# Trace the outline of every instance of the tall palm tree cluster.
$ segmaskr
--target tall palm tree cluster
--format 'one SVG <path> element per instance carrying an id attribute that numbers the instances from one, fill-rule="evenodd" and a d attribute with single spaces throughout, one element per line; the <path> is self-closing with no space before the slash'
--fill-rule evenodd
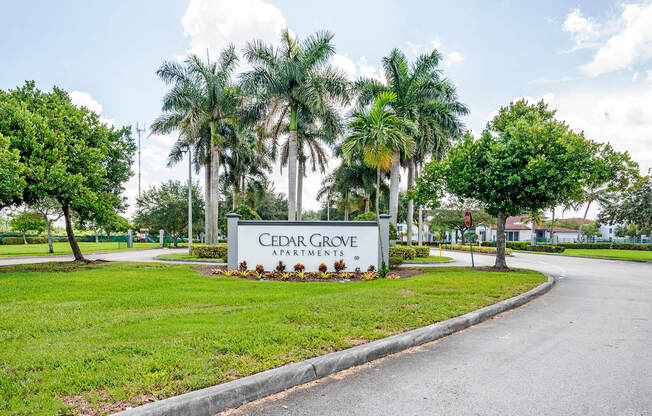
<path id="1" fill-rule="evenodd" d="M 205 60 L 193 54 L 182 63 L 171 61 L 162 64 L 156 73 L 170 88 L 163 98 L 162 115 L 150 126 L 153 134 L 177 132 L 179 137 L 170 152 L 168 164 L 178 163 L 188 149 L 192 150 L 195 172 L 204 167 L 206 211 L 206 240 L 210 245 L 217 242 L 218 205 L 220 193 L 231 193 L 234 207 L 247 202 L 247 192 L 269 187 L 268 176 L 276 160 L 288 173 L 288 221 L 302 220 L 303 180 L 309 172 L 326 173 L 328 161 L 335 156 L 342 161 L 323 181 L 317 197 L 325 200 L 329 218 L 331 204 L 335 201 L 348 221 L 350 211 L 381 212 L 381 193 L 388 194 L 390 219 L 396 225 L 399 199 L 399 180 L 401 167 L 407 168 L 407 188 L 412 187 L 422 165 L 429 158 L 441 158 L 452 141 L 459 137 L 463 128 L 460 118 L 469 111 L 458 99 L 454 86 L 444 77 L 439 67 L 441 55 L 436 51 L 420 56 L 411 64 L 397 48 L 382 60 L 386 82 L 363 78 L 351 83 L 345 74 L 328 64 L 335 51 L 330 32 L 318 32 L 299 42 L 287 29 L 282 32 L 279 45 L 269 45 L 259 40 L 249 42 L 242 52 L 249 69 L 237 75 L 239 59 L 233 46 L 226 47 L 213 61 L 208 52 Z M 408 200 L 408 223 L 413 224 L 414 204 Z"/>

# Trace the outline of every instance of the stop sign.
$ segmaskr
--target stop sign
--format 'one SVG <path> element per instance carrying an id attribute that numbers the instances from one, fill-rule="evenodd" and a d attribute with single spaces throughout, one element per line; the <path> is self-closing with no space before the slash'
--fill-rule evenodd
<path id="1" fill-rule="evenodd" d="M 472 219 L 471 212 L 467 211 L 465 213 L 465 225 L 468 227 L 470 227 L 472 223 Z"/>

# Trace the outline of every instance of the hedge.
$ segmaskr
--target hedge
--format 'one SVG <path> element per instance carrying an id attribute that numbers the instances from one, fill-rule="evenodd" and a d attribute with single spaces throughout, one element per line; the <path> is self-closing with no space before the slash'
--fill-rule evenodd
<path id="1" fill-rule="evenodd" d="M 3 245 L 7 245 L 24 244 L 23 237 L 5 237 L 1 239 Z M 47 238 L 43 237 L 26 237 L 27 243 L 30 244 L 43 244 L 47 243 Z"/>
<path id="2" fill-rule="evenodd" d="M 528 245 L 526 248 L 527 251 L 542 252 L 561 253 L 565 251 L 565 247 L 563 247 L 555 245 Z"/>
<path id="3" fill-rule="evenodd" d="M 482 247 L 474 246 L 473 248 L 474 252 L 478 252 L 488 254 L 496 254 L 496 247 Z M 470 251 L 468 244 L 460 245 L 462 244 L 458 244 L 449 246 L 450 249 L 455 250 L 466 251 Z M 512 249 L 506 247 L 505 254 L 510 255 L 512 254 Z"/>
<path id="4" fill-rule="evenodd" d="M 611 242 L 602 242 L 600 243 L 555 243 L 554 246 L 559 246 L 570 249 L 609 249 L 632 250 L 637 250 L 644 251 L 651 250 L 651 244 L 635 243 Z M 551 245 L 548 243 L 542 243 L 542 245 Z"/>
<path id="5" fill-rule="evenodd" d="M 527 250 L 527 248 L 531 243 L 528 241 L 506 241 L 506 247 L 511 249 L 514 250 Z M 481 243 L 482 248 L 483 247 L 494 247 L 496 243 L 492 241 L 485 241 Z"/>
<path id="6" fill-rule="evenodd" d="M 400 255 L 390 255 L 389 260 L 389 268 L 394 268 L 402 264 L 404 261 L 403 257 Z"/>
<path id="7" fill-rule="evenodd" d="M 193 245 L 191 248 L 191 256 L 202 258 L 210 258 L 227 259 L 228 247 L 226 243 L 221 243 L 216 245 L 202 245 L 204 244 Z"/>
<path id="8" fill-rule="evenodd" d="M 395 246 L 389 248 L 389 257 L 396 256 L 396 255 L 400 256 L 405 260 L 413 260 L 416 255 L 416 251 L 414 247 L 404 246 Z"/>
<path id="9" fill-rule="evenodd" d="M 430 247 L 426 246 L 413 246 L 415 253 L 416 257 L 428 257 L 430 254 Z"/>

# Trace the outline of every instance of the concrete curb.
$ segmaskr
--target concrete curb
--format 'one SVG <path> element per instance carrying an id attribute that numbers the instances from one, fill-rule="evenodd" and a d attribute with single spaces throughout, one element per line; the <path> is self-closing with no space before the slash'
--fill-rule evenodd
<path id="1" fill-rule="evenodd" d="M 191 259 L 175 259 L 161 258 L 157 256 L 158 257 L 154 257 L 155 260 L 160 261 L 168 262 L 181 263 L 205 263 L 209 264 L 222 265 L 226 266 L 226 263 L 222 261 L 213 260 Z"/>
<path id="2" fill-rule="evenodd" d="M 417 262 L 406 262 L 400 265 L 399 267 L 414 267 L 425 266 L 443 264 L 455 262 L 456 260 L 452 259 L 450 260 L 439 261 Z"/>
<path id="3" fill-rule="evenodd" d="M 266 371 L 229 382 L 195 391 L 123 411 L 115 414 L 121 416 L 209 416 L 285 390 L 295 386 L 319 379 L 340 371 L 369 362 L 400 351 L 439 339 L 487 320 L 501 313 L 520 306 L 549 291 L 555 283 L 555 279 L 549 276 L 548 281 L 529 291 L 514 297 L 451 319 L 358 346 Z"/>
<path id="4" fill-rule="evenodd" d="M 629 259 L 608 257 L 581 256 L 579 255 L 566 255 L 553 253 L 537 252 L 525 251 L 519 250 L 518 253 L 528 254 L 545 255 L 552 256 L 567 257 L 589 259 L 597 259 L 604 260 L 621 261 L 642 263 L 652 263 L 652 260 L 633 259 Z"/>

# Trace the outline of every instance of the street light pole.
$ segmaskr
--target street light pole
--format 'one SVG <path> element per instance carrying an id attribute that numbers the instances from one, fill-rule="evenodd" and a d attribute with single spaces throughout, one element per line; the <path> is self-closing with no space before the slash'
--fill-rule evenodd
<path id="1" fill-rule="evenodd" d="M 192 239 L 192 155 L 191 146 L 192 145 L 188 144 L 188 155 L 189 161 L 188 165 L 189 167 L 188 174 L 189 172 L 188 181 L 188 255 L 191 255 Z"/>

